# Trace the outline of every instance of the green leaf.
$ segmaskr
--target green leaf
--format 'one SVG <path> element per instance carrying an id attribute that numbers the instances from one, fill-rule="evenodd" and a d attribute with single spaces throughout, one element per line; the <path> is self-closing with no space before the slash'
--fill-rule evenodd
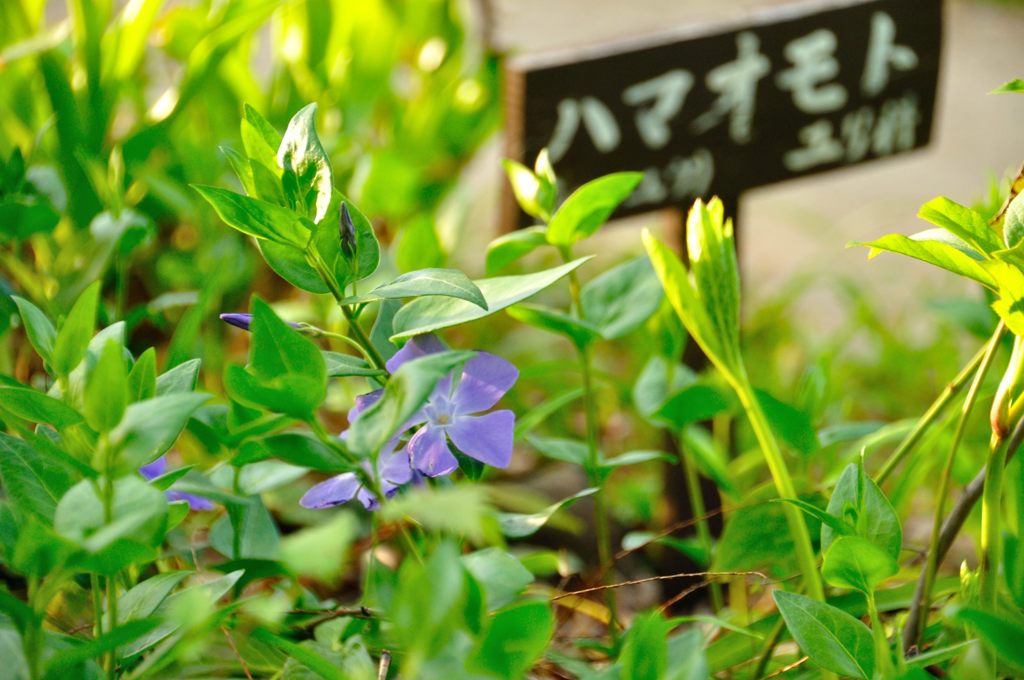
<path id="1" fill-rule="evenodd" d="M 333 189 L 331 164 L 328 156 L 322 145 L 315 128 L 315 114 L 318 107 L 314 102 L 299 110 L 290 121 L 277 153 L 277 163 L 284 171 L 284 180 L 287 187 L 289 174 L 294 176 L 299 192 L 300 209 L 315 222 L 319 222 L 326 214 L 332 198 Z"/>
<path id="2" fill-rule="evenodd" d="M 809 416 L 805 413 L 788 404 L 777 399 L 767 392 L 762 390 L 755 390 L 755 394 L 768 420 L 778 437 L 789 446 L 806 456 L 814 452 L 818 446 L 817 436 Z"/>
<path id="3" fill-rule="evenodd" d="M 449 351 L 424 356 L 405 363 L 391 376 L 380 399 L 361 413 L 348 430 L 347 443 L 355 453 L 367 456 L 379 451 L 407 420 L 425 403 L 439 381 L 471 358 L 474 353 L 463 351 Z"/>
<path id="4" fill-rule="evenodd" d="M 30 388 L 0 385 L 0 409 L 10 413 L 17 417 L 36 423 L 48 423 L 59 429 L 69 427 L 82 421 L 82 416 L 72 408 L 59 400 Z"/>
<path id="5" fill-rule="evenodd" d="M 142 619 L 128 622 L 104 633 L 102 636 L 83 642 L 79 642 L 70 647 L 55 654 L 46 669 L 45 680 L 56 680 L 67 677 L 68 671 L 88 660 L 102 655 L 154 630 L 160 625 L 160 621 L 156 619 Z"/>
<path id="6" fill-rule="evenodd" d="M 543 222 L 547 222 L 550 218 L 556 197 L 556 187 L 545 177 L 540 177 L 518 162 L 506 159 L 501 162 L 509 180 L 513 193 L 520 207 L 528 214 Z"/>
<path id="7" fill-rule="evenodd" d="M 991 228 L 984 217 L 976 211 L 961 205 L 944 196 L 939 196 L 921 206 L 918 216 L 948 231 L 971 246 L 976 252 L 989 254 L 1004 247 L 996 231 Z"/>
<path id="8" fill-rule="evenodd" d="M 348 511 L 336 515 L 325 523 L 290 534 L 281 541 L 281 560 L 293 574 L 302 577 L 312 578 L 321 583 L 334 583 L 344 573 L 348 548 L 359 535 L 359 525 L 353 514 Z"/>
<path id="9" fill-rule="evenodd" d="M 513 318 L 521 322 L 543 330 L 566 336 L 577 347 L 582 348 L 601 337 L 601 331 L 590 323 L 573 317 L 558 310 L 541 305 L 528 303 L 523 303 L 508 308 L 507 313 Z"/>
<path id="10" fill-rule="evenodd" d="M 871 632 L 862 622 L 838 608 L 795 593 L 775 590 L 773 596 L 787 627 L 802 650 L 815 664 L 844 676 L 868 679 L 874 675 L 875 655 Z"/>
<path id="11" fill-rule="evenodd" d="M 317 439 L 304 433 L 289 432 L 258 439 L 247 440 L 241 447 L 237 456 L 233 459 L 232 464 L 239 467 L 271 458 L 276 458 L 283 461 L 318 471 L 336 473 L 348 471 L 350 467 L 333 451 Z"/>
<path id="12" fill-rule="evenodd" d="M 585 465 L 588 454 L 588 447 L 584 442 L 573 439 L 548 437 L 530 436 L 526 440 L 544 456 L 548 458 L 581 466 Z"/>
<path id="13" fill-rule="evenodd" d="M 113 494 L 109 522 L 105 518 L 104 502 L 97 491 L 96 484 L 90 480 L 81 481 L 66 493 L 60 500 L 54 518 L 54 526 L 57 532 L 92 553 L 98 553 L 122 540 L 153 547 L 162 542 L 164 523 L 167 512 L 167 503 L 164 494 L 137 476 L 131 475 L 116 480 L 113 485 Z"/>
<path id="14" fill-rule="evenodd" d="M 327 377 L 375 377 L 385 375 L 383 370 L 371 368 L 364 359 L 332 351 L 322 351 L 326 365 Z"/>
<path id="15" fill-rule="evenodd" d="M 865 538 L 858 536 L 841 536 L 834 540 L 825 555 L 822 570 L 823 577 L 832 586 L 846 588 L 852 588 L 867 594 L 872 593 L 879 583 L 898 572 L 898 565 L 895 559 L 881 548 Z"/>
<path id="16" fill-rule="evenodd" d="M 100 354 L 100 359 L 89 373 L 86 383 L 84 399 L 86 420 L 93 429 L 101 433 L 109 432 L 119 423 L 125 412 L 128 399 L 128 386 L 122 346 L 113 340 L 109 340 Z"/>
<path id="17" fill-rule="evenodd" d="M 890 502 L 874 481 L 864 473 L 860 466 L 850 463 L 844 470 L 834 490 L 827 507 L 828 513 L 853 526 L 857 535 L 867 539 L 882 549 L 894 559 L 898 559 L 902 541 L 902 532 L 898 516 Z M 826 553 L 835 537 L 833 530 L 823 523 L 821 530 L 821 550 Z"/>
<path id="18" fill-rule="evenodd" d="M 264 239 L 293 247 L 303 251 L 311 237 L 311 229 L 293 211 L 256 198 L 246 196 L 212 186 L 191 185 L 201 196 L 212 205 L 219 216 L 227 225 L 243 233 L 258 239 Z"/>
<path id="19" fill-rule="evenodd" d="M 626 634 L 618 662 L 621 680 L 660 680 L 665 677 L 668 667 L 668 650 L 666 641 L 667 635 L 673 625 L 656 611 L 637 615 Z"/>
<path id="20" fill-rule="evenodd" d="M 134 364 L 127 378 L 129 397 L 130 401 L 141 401 L 156 396 L 156 358 L 155 349 L 150 347 L 140 355 Z"/>
<path id="21" fill-rule="evenodd" d="M 770 501 L 776 503 L 788 503 L 795 506 L 809 516 L 815 519 L 822 524 L 828 526 L 832 532 L 840 537 L 847 536 L 852 536 L 856 534 L 856 528 L 851 524 L 841 519 L 830 514 L 825 510 L 804 500 L 792 498 L 778 498 Z"/>
<path id="22" fill-rule="evenodd" d="M 201 363 L 201 359 L 192 359 L 172 368 L 156 378 L 156 396 L 161 396 L 179 393 L 192 392 L 196 386 Z"/>
<path id="23" fill-rule="evenodd" d="M 487 309 L 487 303 L 478 287 L 461 270 L 430 268 L 405 273 L 390 282 L 376 287 L 368 293 L 344 299 L 343 304 L 363 303 L 387 299 L 399 299 L 429 296 L 440 296 L 465 300 L 485 310 Z"/>
<path id="24" fill-rule="evenodd" d="M 335 190 L 327 216 L 317 224 L 314 243 L 317 252 L 326 265 L 327 271 L 333 275 L 340 288 L 344 288 L 353 282 L 367 278 L 375 272 L 380 263 L 380 248 L 371 222 L 348 198 Z M 354 226 L 356 241 L 354 262 L 350 255 L 343 252 L 339 232 L 340 212 L 342 203 L 346 204 Z"/>
<path id="25" fill-rule="evenodd" d="M 111 445 L 122 447 L 121 464 L 125 470 L 134 470 L 153 461 L 168 450 L 174 443 L 192 415 L 210 396 L 199 393 L 171 393 L 129 405 L 119 423 L 110 433 Z"/>
<path id="26" fill-rule="evenodd" d="M 989 94 L 1016 93 L 1024 92 L 1024 80 L 1020 79 L 1011 79 L 1000 86 L 989 92 Z"/>
<path id="27" fill-rule="evenodd" d="M 551 607 L 547 602 L 533 601 L 516 604 L 500 611 L 489 620 L 480 641 L 467 660 L 467 668 L 510 680 L 526 677 L 529 670 L 543 654 L 554 633 L 555 623 Z"/>
<path id="28" fill-rule="evenodd" d="M 637 329 L 658 309 L 663 299 L 663 289 L 647 257 L 639 257 L 627 261 L 603 273 L 583 286 L 581 293 L 582 305 L 587 321 L 598 328 L 605 339 L 617 339 Z"/>
<path id="29" fill-rule="evenodd" d="M 1024 199 L 1021 194 L 1017 194 L 1008 205 L 1003 218 L 1003 239 L 1007 248 L 1014 249 L 1018 248 L 1024 239 Z"/>
<path id="30" fill-rule="evenodd" d="M 460 561 L 458 553 L 453 544 L 444 541 L 422 564 L 412 560 L 405 560 L 398 574 L 398 581 L 388 613 L 395 637 L 408 655 L 428 658 L 445 646 L 455 633 L 467 600 L 467 585 L 470 581 Z"/>
<path id="31" fill-rule="evenodd" d="M 191 586 L 169 596 L 157 608 L 153 615 L 161 616 L 184 603 L 188 603 L 190 597 L 201 596 L 204 602 L 215 603 L 227 593 L 239 580 L 243 576 L 243 571 L 237 570 L 215 579 Z M 119 656 L 124 659 L 135 655 L 149 648 L 170 636 L 180 628 L 182 624 L 170 617 L 165 617 L 165 621 L 155 629 L 139 637 L 119 650 Z"/>
<path id="32" fill-rule="evenodd" d="M 486 310 L 463 300 L 434 297 L 414 300 L 398 311 L 394 317 L 392 341 L 411 337 L 436 330 L 466 323 L 484 318 L 532 296 L 553 284 L 580 266 L 590 258 L 585 256 L 554 268 L 526 275 L 488 278 L 475 281 L 488 305 Z"/>
<path id="33" fill-rule="evenodd" d="M 52 364 L 55 339 L 57 334 L 53 325 L 43 312 L 29 301 L 17 296 L 11 296 L 18 308 L 27 337 L 38 355 L 48 364 Z"/>
<path id="34" fill-rule="evenodd" d="M 95 330 L 96 318 L 101 283 L 97 281 L 89 286 L 77 300 L 61 326 L 54 342 L 52 368 L 60 375 L 68 375 L 83 359 Z"/>
<path id="35" fill-rule="evenodd" d="M 557 393 L 541 402 L 518 417 L 515 424 L 514 438 L 517 442 L 525 435 L 544 422 L 549 417 L 574 401 L 583 397 L 584 393 L 582 387 L 574 387 L 559 393 Z"/>
<path id="36" fill-rule="evenodd" d="M 636 450 L 620 454 L 610 458 L 602 459 L 601 467 L 606 470 L 613 470 L 616 468 L 656 461 L 666 462 L 671 463 L 676 461 L 675 457 L 662 451 L 648 450 Z"/>
<path id="37" fill-rule="evenodd" d="M 236 496 L 224 502 L 229 513 L 216 521 L 210 530 L 209 539 L 211 547 L 232 560 L 250 559 L 259 560 L 277 560 L 280 556 L 280 536 L 273 518 L 259 496 L 243 497 Z"/>
<path id="38" fill-rule="evenodd" d="M 973 280 L 990 288 L 996 289 L 996 283 L 992 276 L 982 263 L 946 242 L 930 239 L 919 240 L 899 234 L 890 234 L 871 242 L 851 242 L 849 246 L 866 246 L 871 248 L 869 259 L 875 257 L 882 250 L 911 257 Z"/>
<path id="39" fill-rule="evenodd" d="M 1024 647 L 1020 644 L 1024 637 L 1024 627 L 1015 620 L 1001 613 L 993 613 L 972 607 L 968 607 L 958 611 L 955 615 L 956 619 L 971 626 L 977 633 L 996 653 L 1003 660 L 1019 669 L 1024 671 Z"/>
<path id="40" fill-rule="evenodd" d="M 276 635 L 262 628 L 258 628 L 252 632 L 251 637 L 256 641 L 277 648 L 325 680 L 349 680 L 349 676 L 340 668 L 309 647 L 301 645 Z"/>
<path id="41" fill-rule="evenodd" d="M 45 520 L 52 520 L 59 500 L 74 484 L 75 478 L 72 473 L 65 465 L 50 457 L 42 454 L 25 441 L 0 432 L 0 479 L 8 496 L 16 502 L 18 509 L 23 509 Z"/>
<path id="42" fill-rule="evenodd" d="M 498 519 L 503 535 L 512 538 L 522 538 L 535 534 L 558 510 L 571 505 L 581 498 L 594 494 L 599 490 L 595 488 L 588 488 L 559 501 L 538 512 L 530 514 L 506 513 L 498 513 Z"/>
<path id="43" fill-rule="evenodd" d="M 488 275 L 493 276 L 515 261 L 526 255 L 539 247 L 547 244 L 546 227 L 535 226 L 516 230 L 498 237 L 489 243 L 486 254 L 485 267 Z"/>
<path id="44" fill-rule="evenodd" d="M 721 491 L 734 496 L 738 493 L 728 466 L 728 456 L 722 448 L 704 428 L 695 426 L 689 426 L 682 432 L 681 442 L 684 453 L 689 461 L 693 461 L 701 473 L 713 481 Z"/>
<path id="45" fill-rule="evenodd" d="M 667 642 L 668 652 L 668 674 L 665 680 L 701 680 L 712 677 L 704 651 L 704 640 L 702 631 L 691 629 L 670 637 Z"/>
<path id="46" fill-rule="evenodd" d="M 185 571 L 170 571 L 156 574 L 136 585 L 119 597 L 118 602 L 118 624 L 125 623 L 134 620 L 147 618 L 152 615 L 163 601 L 167 598 L 177 585 L 193 572 Z M 109 625 L 109 612 L 107 612 L 106 625 Z"/>
<path id="47" fill-rule="evenodd" d="M 493 527 L 493 510 L 487 501 L 483 488 L 479 485 L 462 484 L 448 487 L 436 487 L 422 486 L 413 488 L 384 505 L 380 512 L 383 521 L 405 521 L 411 519 L 422 525 L 426 529 L 465 537 L 470 543 L 479 544 L 497 537 Z"/>
<path id="48" fill-rule="evenodd" d="M 331 291 L 315 268 L 309 264 L 304 251 L 290 245 L 262 239 L 257 241 L 257 245 L 264 259 L 274 272 L 286 281 L 296 287 L 317 294 L 325 294 Z"/>
<path id="49" fill-rule="evenodd" d="M 276 153 L 282 142 L 282 137 L 272 125 L 254 108 L 248 104 L 243 104 L 243 120 L 241 124 L 241 136 L 246 154 L 253 160 L 263 165 L 267 168 L 275 170 L 280 176 L 280 169 L 277 164 Z"/>
<path id="50" fill-rule="evenodd" d="M 512 603 L 521 592 L 533 582 L 533 576 L 516 557 L 499 548 L 491 547 L 462 556 L 462 564 L 484 589 L 486 596 L 486 611 L 493 611 Z"/>
<path id="51" fill-rule="evenodd" d="M 638 172 L 622 172 L 612 174 L 587 182 L 572 193 L 558 209 L 549 222 L 547 233 L 547 239 L 552 245 L 565 247 L 593 234 L 630 195 L 642 179 L 643 174 Z"/>
<path id="52" fill-rule="evenodd" d="M 727 370 L 735 370 L 732 354 L 722 345 L 711 319 L 689 277 L 688 273 L 677 255 L 649 232 L 645 230 L 643 234 L 644 244 L 653 267 L 671 305 L 691 336 L 714 364 Z"/>
<path id="53" fill-rule="evenodd" d="M 987 263 L 989 270 L 994 277 L 998 285 L 998 298 L 992 304 L 992 308 L 1006 324 L 1009 329 L 1015 334 L 1024 333 L 1024 272 L 1017 266 L 998 261 Z"/>
<path id="54" fill-rule="evenodd" d="M 731 407 L 729 401 L 716 388 L 706 384 L 695 383 L 678 391 L 666 401 L 652 414 L 652 418 L 660 422 L 668 424 L 675 429 L 682 429 L 690 424 L 708 420 Z"/>

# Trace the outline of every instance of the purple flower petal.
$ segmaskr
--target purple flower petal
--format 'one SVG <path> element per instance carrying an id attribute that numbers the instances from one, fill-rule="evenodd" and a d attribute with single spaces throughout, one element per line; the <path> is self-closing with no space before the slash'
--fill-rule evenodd
<path id="1" fill-rule="evenodd" d="M 358 416 L 380 399 L 383 393 L 383 389 L 379 389 L 368 393 L 357 396 L 353 407 L 348 411 L 347 416 L 349 427 L 355 421 Z M 343 439 L 347 436 L 347 430 L 341 433 L 340 437 Z"/>
<path id="2" fill-rule="evenodd" d="M 201 511 L 212 510 L 215 506 L 213 502 L 208 499 L 188 493 L 172 490 L 166 492 L 167 499 L 172 502 L 177 501 L 182 501 L 187 502 L 191 510 L 196 511 Z"/>
<path id="3" fill-rule="evenodd" d="M 405 363 L 424 356 L 445 351 L 446 347 L 435 335 L 429 334 L 413 337 L 385 363 L 388 372 L 393 373 Z"/>
<path id="4" fill-rule="evenodd" d="M 445 475 L 450 473 L 458 467 L 458 463 L 448 446 L 443 428 L 428 424 L 419 430 L 410 440 L 407 447 L 413 467 L 427 476 L 434 477 Z"/>
<path id="5" fill-rule="evenodd" d="M 460 416 L 447 426 L 447 433 L 451 440 L 464 454 L 491 466 L 499 468 L 507 467 L 510 461 L 513 447 L 515 415 L 509 410 L 500 410 L 481 416 Z"/>
<path id="6" fill-rule="evenodd" d="M 307 491 L 300 500 L 300 505 L 309 509 L 323 509 L 346 503 L 355 496 L 360 486 L 360 481 L 356 474 L 350 472 L 338 475 L 315 485 Z"/>
<path id="7" fill-rule="evenodd" d="M 148 464 L 143 466 L 138 469 L 139 473 L 148 481 L 157 478 L 165 473 L 167 466 L 166 456 L 160 456 L 160 457 Z"/>
<path id="8" fill-rule="evenodd" d="M 250 330 L 252 319 L 252 314 L 242 313 L 224 313 L 219 315 L 219 318 L 226 323 L 246 331 Z"/>
<path id="9" fill-rule="evenodd" d="M 466 363 L 463 369 L 462 376 L 453 399 L 457 414 L 469 414 L 487 410 L 493 407 L 517 380 L 519 373 L 515 366 L 501 357 L 485 352 L 479 352 Z"/>
<path id="10" fill-rule="evenodd" d="M 395 488 L 410 481 L 413 473 L 408 452 L 404 449 L 389 456 L 382 455 L 378 463 L 378 467 L 384 492 L 388 492 L 388 486 Z"/>

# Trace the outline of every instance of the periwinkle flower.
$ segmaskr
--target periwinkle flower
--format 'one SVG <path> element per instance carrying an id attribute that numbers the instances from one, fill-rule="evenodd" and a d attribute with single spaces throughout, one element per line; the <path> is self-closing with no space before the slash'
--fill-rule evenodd
<path id="1" fill-rule="evenodd" d="M 191 510 L 212 510 L 215 506 L 210 500 L 202 497 L 187 493 L 174 490 L 166 490 L 165 494 L 169 501 L 183 501 L 188 503 Z M 166 456 L 161 456 L 152 462 L 139 468 L 139 473 L 147 480 L 152 480 L 165 474 L 167 467 L 167 463 Z"/>
<path id="2" fill-rule="evenodd" d="M 375 494 L 363 484 L 362 478 L 353 472 L 347 472 L 333 477 L 311 487 L 299 501 L 302 506 L 309 509 L 323 509 L 343 504 L 355 497 L 370 511 L 379 507 L 379 500 Z M 395 494 L 401 485 L 408 483 L 413 479 L 414 474 L 410 466 L 409 455 L 404 448 L 398 451 L 393 450 L 398 446 L 397 437 L 384 449 L 391 452 L 379 456 L 377 468 L 382 492 L 389 498 Z M 364 460 L 363 465 L 367 473 L 372 475 L 372 463 Z"/>
<path id="3" fill-rule="evenodd" d="M 514 384 L 518 377 L 518 370 L 506 360 L 487 352 L 479 352 L 466 363 L 456 381 L 454 373 L 440 381 L 425 405 L 402 429 L 420 426 L 408 442 L 407 448 L 412 468 L 432 478 L 452 473 L 459 464 L 449 445 L 449 441 L 467 456 L 494 467 L 503 468 L 509 464 L 513 447 L 515 415 L 509 410 L 500 410 L 480 415 L 473 415 L 492 408 Z M 444 351 L 445 347 L 435 335 L 424 335 L 413 338 L 386 363 L 387 370 L 393 374 L 404 363 L 423 356 Z M 359 397 L 349 416 L 350 423 L 381 396 L 380 390 Z"/>
<path id="4" fill-rule="evenodd" d="M 243 313 L 223 313 L 218 316 L 221 320 L 228 324 L 249 332 L 253 317 L 253 314 Z M 294 328 L 299 329 L 303 328 L 303 324 L 295 322 L 287 322 L 288 325 Z"/>

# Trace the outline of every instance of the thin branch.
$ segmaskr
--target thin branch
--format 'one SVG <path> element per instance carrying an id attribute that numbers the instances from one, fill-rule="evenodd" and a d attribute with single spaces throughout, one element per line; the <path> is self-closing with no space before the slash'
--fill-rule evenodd
<path id="1" fill-rule="evenodd" d="M 771 579 L 761 572 L 753 571 L 727 571 L 723 572 L 692 572 L 663 575 L 591 587 L 579 590 L 563 593 L 551 598 L 551 602 L 564 598 L 588 593 L 653 582 L 686 578 L 705 577 L 748 576 L 759 576 L 762 580 L 762 584 L 772 583 Z"/>
<path id="2" fill-rule="evenodd" d="M 386 680 L 389 672 L 392 658 L 390 652 L 387 650 L 382 650 L 379 665 L 377 680 Z"/>
<path id="3" fill-rule="evenodd" d="M 235 655 L 245 675 L 248 680 L 254 680 L 246 663 L 239 651 L 230 632 L 226 626 L 219 627 L 226 638 L 231 649 Z"/>

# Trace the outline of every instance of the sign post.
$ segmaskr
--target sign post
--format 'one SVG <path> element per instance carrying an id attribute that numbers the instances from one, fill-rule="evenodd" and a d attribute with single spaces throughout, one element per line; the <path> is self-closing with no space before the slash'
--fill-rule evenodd
<path id="1" fill-rule="evenodd" d="M 748 189 L 900 154 L 929 144 L 933 124 L 942 32 L 942 0 L 822 0 L 775 9 L 747 23 L 705 31 L 692 30 L 635 43 L 512 58 L 505 64 L 509 156 L 530 165 L 540 150 L 546 147 L 558 176 L 569 190 L 606 173 L 624 170 L 643 170 L 644 179 L 616 216 L 690 204 L 696 198 L 717 194 L 732 199 Z M 511 206 L 506 212 L 506 228 L 522 226 L 525 217 Z"/>

